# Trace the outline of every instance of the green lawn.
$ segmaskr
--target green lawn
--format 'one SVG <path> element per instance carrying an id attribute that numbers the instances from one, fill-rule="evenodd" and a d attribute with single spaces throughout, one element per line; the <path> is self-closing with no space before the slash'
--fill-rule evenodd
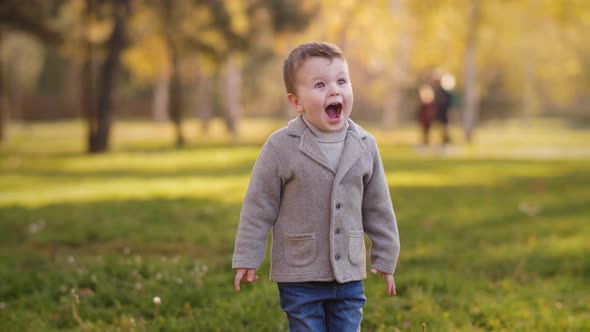
<path id="1" fill-rule="evenodd" d="M 234 145 L 217 122 L 207 136 L 193 123 L 187 123 L 187 136 L 192 144 L 181 150 L 172 149 L 173 135 L 168 125 L 143 122 L 120 122 L 114 129 L 113 152 L 102 155 L 84 155 L 84 127 L 80 121 L 10 126 L 7 141 L 0 145 L 0 331 L 286 331 L 286 319 L 279 307 L 276 286 L 268 281 L 268 260 L 260 270 L 261 279 L 238 294 L 233 292 L 232 249 L 242 200 L 255 159 L 265 137 L 283 123 L 251 120 L 243 124 L 240 142 Z M 383 279 L 371 276 L 365 282 L 368 301 L 363 322 L 363 331 L 420 331 L 423 322 L 427 331 L 590 331 L 590 177 L 590 130 L 571 128 L 566 121 L 536 120 L 525 129 L 512 122 L 492 124 L 479 130 L 476 145 L 457 145 L 446 149 L 413 147 L 417 134 L 414 127 L 385 133 L 367 126 L 379 141 L 400 229 L 402 249 L 396 275 L 397 297 L 386 297 Z M 71 289 L 77 292 L 80 304 L 74 304 Z M 162 299 L 159 307 L 153 302 L 154 297 Z"/>

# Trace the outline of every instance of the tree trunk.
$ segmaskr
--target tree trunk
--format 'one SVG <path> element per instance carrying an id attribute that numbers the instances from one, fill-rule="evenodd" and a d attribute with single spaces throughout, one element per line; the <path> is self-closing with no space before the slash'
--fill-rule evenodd
<path id="1" fill-rule="evenodd" d="M 225 65 L 223 79 L 222 78 L 223 85 L 220 90 L 223 96 L 224 108 L 224 114 L 227 127 L 232 136 L 233 140 L 236 141 L 238 137 L 238 124 L 241 111 L 241 69 L 235 56 L 230 56 Z"/>
<path id="2" fill-rule="evenodd" d="M 4 142 L 5 134 L 5 129 L 7 120 L 7 111 L 6 113 L 7 106 L 6 97 L 5 93 L 7 82 L 4 75 L 4 66 L 0 62 L 0 143 Z M 0 41 L 2 37 L 2 29 L 0 26 Z"/>
<path id="3" fill-rule="evenodd" d="M 93 146 L 94 138 L 97 132 L 97 121 L 94 92 L 93 57 L 93 48 L 90 42 L 85 41 L 85 50 L 84 61 L 82 65 L 80 77 L 81 78 L 80 105 L 87 122 L 87 132 L 88 152 L 93 152 L 94 147 Z"/>
<path id="4" fill-rule="evenodd" d="M 211 79 L 210 75 L 201 69 L 198 69 L 196 76 L 196 91 L 197 99 L 196 103 L 197 107 L 197 115 L 201 122 L 202 129 L 205 134 L 208 133 L 209 129 L 210 121 L 212 116 L 213 110 L 211 94 Z"/>
<path id="5" fill-rule="evenodd" d="M 176 147 L 183 147 L 185 143 L 182 127 L 182 99 L 183 95 L 182 90 L 182 86 L 180 78 L 180 73 L 178 53 L 174 45 L 169 45 L 170 56 L 171 60 L 172 73 L 169 93 L 170 97 L 169 104 L 169 108 L 170 116 L 175 126 L 176 136 Z"/>
<path id="6" fill-rule="evenodd" d="M 400 33 L 400 38 L 396 53 L 396 57 L 390 79 L 390 88 L 386 94 L 385 98 L 385 102 L 383 106 L 383 125 L 385 129 L 392 129 L 399 121 L 399 115 L 401 110 L 403 94 L 403 88 L 406 82 L 407 75 L 407 71 L 409 63 L 412 39 L 410 29 L 406 26 Z M 392 16 L 403 20 L 407 20 L 407 13 L 403 1 L 399 0 L 392 0 L 391 5 L 391 10 Z"/>
<path id="7" fill-rule="evenodd" d="M 5 108 L 4 97 L 1 90 L 0 91 L 0 144 L 4 141 L 5 135 L 5 123 L 7 119 L 6 120 L 5 113 Z M 1 82 L 0 85 L 2 84 Z"/>
<path id="8" fill-rule="evenodd" d="M 535 113 L 538 107 L 537 98 L 534 87 L 533 74 L 531 68 L 531 62 L 525 61 L 522 68 L 523 72 L 523 82 L 522 87 L 523 89 L 521 99 L 521 126 L 528 126 L 530 122 L 530 114 Z"/>
<path id="9" fill-rule="evenodd" d="M 96 153 L 104 152 L 108 150 L 110 132 L 113 115 L 113 100 L 120 63 L 120 56 L 125 44 L 126 32 L 126 22 L 128 14 L 128 0 L 113 0 L 113 13 L 114 25 L 112 34 L 108 42 L 108 52 L 105 60 L 100 69 L 100 75 L 98 85 L 98 97 L 96 110 L 94 119 L 96 122 L 95 131 L 91 132 L 89 143 L 89 153 Z"/>
<path id="10" fill-rule="evenodd" d="M 154 121 L 159 122 L 165 122 L 169 120 L 168 107 L 170 100 L 169 96 L 170 82 L 170 73 L 163 69 L 162 70 L 153 90 L 153 117 Z"/>
<path id="11" fill-rule="evenodd" d="M 183 94 L 180 73 L 180 55 L 179 44 L 175 38 L 178 36 L 174 14 L 175 2 L 171 0 L 166 0 L 161 3 L 163 12 L 165 35 L 168 53 L 170 60 L 171 72 L 169 88 L 169 102 L 168 104 L 170 117 L 175 126 L 176 138 L 175 146 L 179 147 L 184 146 L 185 142 L 182 127 L 182 116 Z"/>
<path id="12" fill-rule="evenodd" d="M 472 0 L 469 16 L 465 55 L 464 66 L 464 82 L 465 80 L 464 92 L 465 98 L 463 122 L 466 141 L 471 143 L 478 119 L 479 111 L 479 97 L 477 89 L 477 73 L 476 56 L 477 52 L 476 45 L 477 38 L 476 38 L 479 15 L 479 0 Z"/>

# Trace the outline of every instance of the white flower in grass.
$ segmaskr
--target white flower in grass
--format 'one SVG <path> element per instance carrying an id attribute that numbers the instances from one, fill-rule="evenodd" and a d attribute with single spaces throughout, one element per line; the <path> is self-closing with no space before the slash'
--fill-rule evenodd
<path id="1" fill-rule="evenodd" d="M 73 256 L 68 256 L 67 259 L 68 263 L 73 264 L 75 263 L 75 257 Z"/>
<path id="2" fill-rule="evenodd" d="M 183 284 L 183 279 L 179 278 L 177 278 L 176 281 L 176 283 L 180 285 Z"/>
<path id="3" fill-rule="evenodd" d="M 154 305 L 155 303 L 158 307 L 161 303 L 161 301 L 160 297 L 157 296 L 153 298 Z"/>
<path id="4" fill-rule="evenodd" d="M 536 216 L 541 211 L 541 207 L 538 205 L 527 202 L 520 202 L 518 207 L 521 212 L 531 217 Z"/>
<path id="5" fill-rule="evenodd" d="M 38 232 L 45 228 L 45 221 L 41 219 L 33 223 L 29 224 L 28 229 L 30 233 L 34 233 L 33 234 Z"/>

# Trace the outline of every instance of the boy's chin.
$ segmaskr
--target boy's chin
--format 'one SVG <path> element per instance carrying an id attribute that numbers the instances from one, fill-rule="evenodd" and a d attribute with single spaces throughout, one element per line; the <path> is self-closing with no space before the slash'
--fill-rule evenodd
<path id="1" fill-rule="evenodd" d="M 343 128 L 346 122 L 346 119 L 341 117 L 342 118 L 337 119 L 337 121 L 331 121 L 325 126 L 330 129 L 328 130 L 335 131 L 339 130 Z"/>

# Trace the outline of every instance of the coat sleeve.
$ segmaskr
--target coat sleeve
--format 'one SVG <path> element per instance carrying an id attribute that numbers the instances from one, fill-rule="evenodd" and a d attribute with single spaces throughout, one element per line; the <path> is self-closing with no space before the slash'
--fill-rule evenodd
<path id="1" fill-rule="evenodd" d="M 235 244 L 232 264 L 232 268 L 258 268 L 265 257 L 268 234 L 277 217 L 280 203 L 281 187 L 281 165 L 276 150 L 268 140 L 263 147 L 255 164 L 250 181 L 242 207 Z"/>
<path id="2" fill-rule="evenodd" d="M 370 256 L 373 267 L 382 272 L 394 274 L 400 249 L 398 230 L 396 219 L 392 204 L 389 188 L 387 183 L 381 158 L 376 143 L 373 147 L 373 169 L 372 174 L 365 187 L 364 192 L 362 209 L 364 230 L 371 241 L 371 245 Z"/>

